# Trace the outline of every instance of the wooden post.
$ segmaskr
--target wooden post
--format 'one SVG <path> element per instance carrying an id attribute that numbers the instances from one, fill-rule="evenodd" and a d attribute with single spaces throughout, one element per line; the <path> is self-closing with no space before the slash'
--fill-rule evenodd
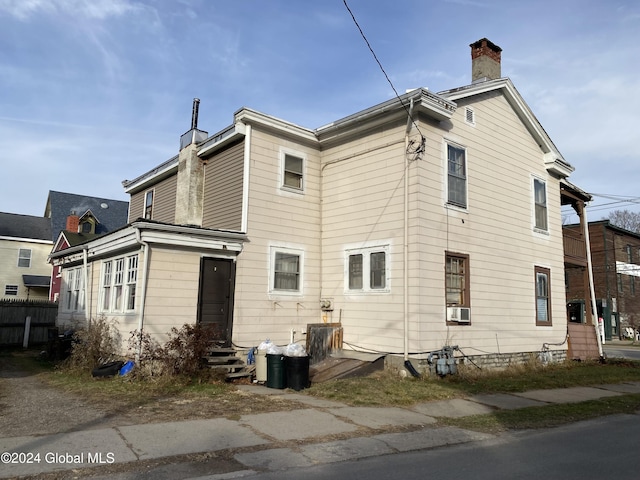
<path id="1" fill-rule="evenodd" d="M 30 331 L 31 317 L 27 316 L 25 320 L 24 336 L 23 341 L 23 348 L 28 348 L 29 339 Z"/>

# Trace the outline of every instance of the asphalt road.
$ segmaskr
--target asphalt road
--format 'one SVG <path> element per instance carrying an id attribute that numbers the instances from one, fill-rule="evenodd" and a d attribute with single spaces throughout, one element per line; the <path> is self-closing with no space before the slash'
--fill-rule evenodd
<path id="1" fill-rule="evenodd" d="M 610 358 L 618 357 L 636 360 L 640 360 L 640 347 L 606 343 L 603 346 L 603 350 L 607 357 Z"/>
<path id="2" fill-rule="evenodd" d="M 267 473 L 245 477 L 253 479 L 294 480 L 336 479 L 345 478 L 351 480 L 402 480 L 427 478 L 489 480 L 505 479 L 532 480 L 610 479 L 623 480 L 637 480 L 640 476 L 640 413 L 636 415 L 616 415 L 556 428 L 505 435 L 492 440 L 430 450 L 382 456 L 309 468 Z"/>

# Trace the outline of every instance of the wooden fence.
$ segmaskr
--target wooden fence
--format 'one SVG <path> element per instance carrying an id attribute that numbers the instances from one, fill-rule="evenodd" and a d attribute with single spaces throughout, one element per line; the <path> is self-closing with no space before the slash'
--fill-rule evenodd
<path id="1" fill-rule="evenodd" d="M 0 300 L 0 346 L 22 346 L 24 338 L 26 319 L 30 318 L 29 340 L 28 345 L 37 345 L 47 343 L 49 332 L 49 328 L 54 327 L 58 311 L 58 304 L 54 302 L 44 301 L 18 300 Z"/>

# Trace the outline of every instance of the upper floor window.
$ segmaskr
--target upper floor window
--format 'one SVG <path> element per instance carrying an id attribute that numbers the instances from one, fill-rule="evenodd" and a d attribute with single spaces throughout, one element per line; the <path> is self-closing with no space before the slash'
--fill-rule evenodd
<path id="1" fill-rule="evenodd" d="M 359 249 L 348 250 L 346 253 L 347 258 L 346 261 L 347 265 L 345 282 L 348 287 L 347 290 L 351 292 L 369 292 L 388 291 L 388 264 L 387 260 L 388 250 L 388 246 L 378 246 Z"/>
<path id="2" fill-rule="evenodd" d="M 535 281 L 536 303 L 536 325 L 551 325 L 550 284 L 550 269 L 535 266 Z"/>
<path id="3" fill-rule="evenodd" d="M 632 245 L 627 245 L 626 247 L 627 263 L 633 263 Z"/>
<path id="4" fill-rule="evenodd" d="M 543 180 L 536 178 L 533 179 L 534 207 L 534 222 L 535 229 L 546 232 L 548 231 L 547 197 L 546 190 L 546 184 Z"/>
<path id="5" fill-rule="evenodd" d="M 23 248 L 19 249 L 18 262 L 18 267 L 21 267 L 30 268 L 31 261 L 31 257 L 32 253 L 31 249 L 21 249 Z"/>
<path id="6" fill-rule="evenodd" d="M 296 294 L 302 292 L 303 258 L 303 252 L 299 250 L 287 248 L 273 247 L 271 253 L 270 291 L 273 293 L 291 293 Z"/>
<path id="7" fill-rule="evenodd" d="M 144 216 L 145 219 L 152 219 L 153 207 L 153 203 L 154 191 L 150 190 L 145 193 Z"/>
<path id="8" fill-rule="evenodd" d="M 448 195 L 447 200 L 449 204 L 465 208 L 467 207 L 467 181 L 466 154 L 465 150 L 451 145 L 447 145 L 448 182 L 447 187 Z"/>
<path id="9" fill-rule="evenodd" d="M 305 160 L 303 156 L 285 152 L 282 159 L 282 187 L 298 191 L 304 191 L 304 166 Z"/>

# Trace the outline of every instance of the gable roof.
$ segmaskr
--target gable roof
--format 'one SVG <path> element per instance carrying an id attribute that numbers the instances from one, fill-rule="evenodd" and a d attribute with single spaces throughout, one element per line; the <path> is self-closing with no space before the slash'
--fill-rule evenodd
<path id="1" fill-rule="evenodd" d="M 440 92 L 438 94 L 449 100 L 454 101 L 493 91 L 500 91 L 506 99 L 532 136 L 539 145 L 545 156 L 545 163 L 547 170 L 563 178 L 567 177 L 574 171 L 574 167 L 565 160 L 531 110 L 510 79 L 505 77 L 493 80 L 475 82 L 466 86 Z"/>
<path id="2" fill-rule="evenodd" d="M 35 240 L 41 243 L 47 243 L 52 241 L 51 230 L 51 223 L 49 219 L 45 217 L 40 217 L 0 212 L 0 237 L 5 237 L 28 240 Z"/>
<path id="3" fill-rule="evenodd" d="M 50 190 L 45 211 L 45 216 L 50 217 L 51 229 L 51 241 L 57 241 L 61 231 L 65 229 L 67 218 L 73 210 L 80 218 L 89 211 L 99 222 L 96 226 L 96 234 L 103 234 L 117 229 L 127 224 L 129 203 L 124 201 L 66 193 Z"/>
<path id="4" fill-rule="evenodd" d="M 62 250 L 66 248 L 73 247 L 90 241 L 105 234 L 98 234 L 86 233 L 78 232 L 78 233 L 65 230 L 61 231 L 57 240 L 54 245 L 53 250 L 55 252 Z"/>

